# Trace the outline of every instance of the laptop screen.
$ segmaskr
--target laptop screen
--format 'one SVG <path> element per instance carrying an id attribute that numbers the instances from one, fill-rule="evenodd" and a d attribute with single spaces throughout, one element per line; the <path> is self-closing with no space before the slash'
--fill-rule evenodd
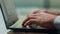
<path id="1" fill-rule="evenodd" d="M 7 28 L 8 28 L 14 24 L 18 19 L 15 9 L 13 2 L 13 0 L 9 1 L 11 0 L 1 0 L 1 6 L 2 12 L 5 22 Z"/>

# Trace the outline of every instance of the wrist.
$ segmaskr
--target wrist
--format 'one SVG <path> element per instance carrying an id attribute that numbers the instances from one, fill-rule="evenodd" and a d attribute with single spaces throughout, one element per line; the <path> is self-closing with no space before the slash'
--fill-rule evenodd
<path id="1" fill-rule="evenodd" d="M 57 15 L 54 15 L 52 18 L 51 22 L 50 22 L 52 30 L 53 29 L 55 28 L 54 23 L 55 18 L 56 20 Z"/>

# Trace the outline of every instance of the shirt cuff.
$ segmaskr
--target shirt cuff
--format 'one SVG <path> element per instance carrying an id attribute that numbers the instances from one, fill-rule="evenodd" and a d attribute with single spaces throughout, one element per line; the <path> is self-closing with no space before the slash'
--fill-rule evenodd
<path id="1" fill-rule="evenodd" d="M 54 19 L 54 24 L 56 28 L 56 29 L 60 29 L 60 16 L 57 16 L 55 20 Z"/>

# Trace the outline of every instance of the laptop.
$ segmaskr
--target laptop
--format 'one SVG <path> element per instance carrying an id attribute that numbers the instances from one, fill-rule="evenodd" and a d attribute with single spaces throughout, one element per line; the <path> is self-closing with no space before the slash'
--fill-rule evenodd
<path id="1" fill-rule="evenodd" d="M 3 18 L 4 18 L 5 24 L 7 29 L 9 29 L 14 31 L 19 31 L 19 32 L 48 32 L 48 29 L 44 28 L 43 27 L 37 26 L 34 24 L 31 27 L 30 26 L 24 27 L 24 26 L 22 26 L 22 24 L 25 18 L 26 18 L 26 15 L 22 11 L 25 11 L 25 9 L 27 9 L 27 8 L 24 8 L 24 9 L 19 9 L 21 11 L 21 14 L 18 11 L 16 11 L 16 8 L 14 4 L 14 0 L 0 0 L 1 2 L 0 3 L 1 4 L 1 10 L 2 10 Z M 39 9 L 39 8 L 36 8 Z M 28 13 L 29 14 L 30 12 Z M 23 14 L 23 15 L 20 15 Z M 21 11 L 21 10 L 23 10 Z M 18 10 L 18 9 L 17 10 Z M 29 10 L 29 9 L 28 9 Z M 35 10 L 35 9 L 34 10 Z M 27 10 L 26 11 L 27 11 Z"/>

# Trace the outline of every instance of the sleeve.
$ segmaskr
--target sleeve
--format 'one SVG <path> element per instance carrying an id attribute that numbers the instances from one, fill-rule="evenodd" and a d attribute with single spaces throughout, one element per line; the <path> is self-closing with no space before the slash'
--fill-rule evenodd
<path id="1" fill-rule="evenodd" d="M 54 24 L 56 28 L 56 29 L 60 29 L 60 16 L 57 16 L 55 20 L 54 19 Z"/>

